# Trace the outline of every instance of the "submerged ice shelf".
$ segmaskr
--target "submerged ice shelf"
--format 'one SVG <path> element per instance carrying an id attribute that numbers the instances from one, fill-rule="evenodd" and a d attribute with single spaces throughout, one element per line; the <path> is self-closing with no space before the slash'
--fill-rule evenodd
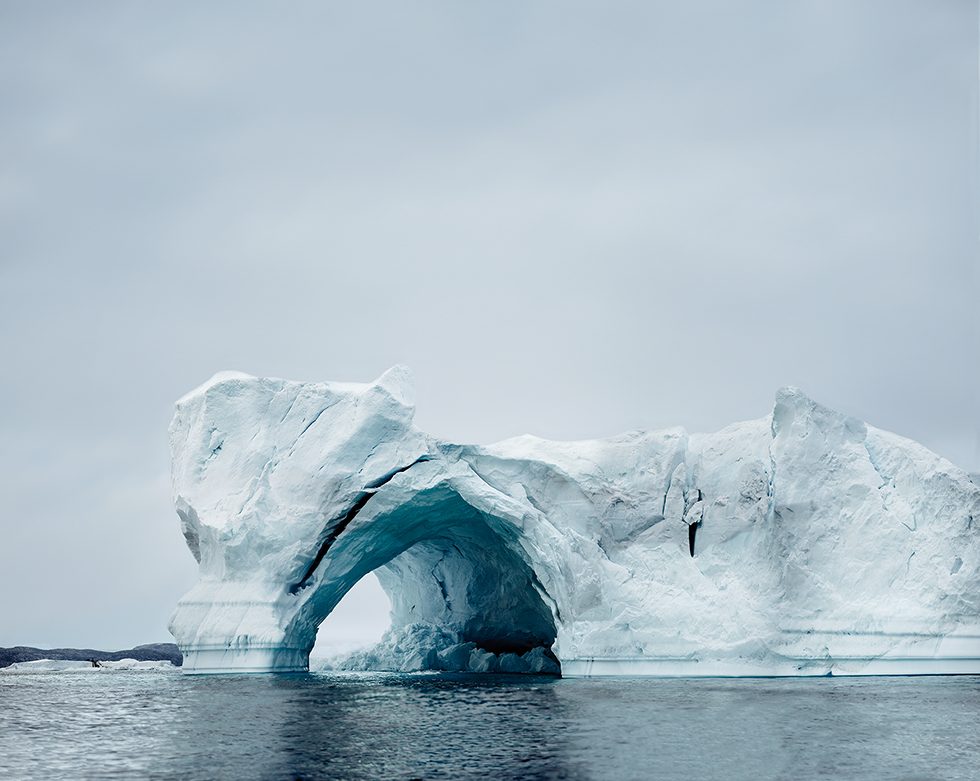
<path id="1" fill-rule="evenodd" d="M 780 389 L 771 415 L 708 434 L 690 434 L 679 428 L 580 442 L 552 442 L 527 435 L 485 447 L 447 443 L 414 428 L 411 379 L 397 366 L 372 383 L 302 383 L 223 372 L 179 400 L 170 430 L 175 504 L 189 548 L 200 564 L 200 580 L 177 606 L 170 627 L 184 655 L 184 672 L 305 671 L 318 626 L 360 577 L 374 570 L 392 601 L 392 630 L 377 652 L 361 661 L 394 669 L 468 669 L 486 657 L 485 669 L 521 658 L 559 660 L 563 675 L 792 675 L 980 672 L 980 489 L 965 472 L 920 445 L 821 406 L 794 388 Z"/>

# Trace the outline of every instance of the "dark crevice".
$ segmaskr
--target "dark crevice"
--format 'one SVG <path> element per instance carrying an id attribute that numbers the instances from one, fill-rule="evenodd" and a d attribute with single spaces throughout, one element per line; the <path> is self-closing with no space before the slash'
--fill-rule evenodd
<path id="1" fill-rule="evenodd" d="M 695 542 L 697 530 L 700 525 L 700 521 L 692 523 L 688 526 L 689 548 L 691 557 L 695 557 Z"/>
<path id="2" fill-rule="evenodd" d="M 554 608 L 555 618 L 560 623 L 562 619 L 557 603 L 553 601 L 532 567 L 530 574 L 532 588 L 543 598 L 547 597 L 547 602 Z"/>
<path id="3" fill-rule="evenodd" d="M 435 577 L 436 582 L 440 590 L 441 595 L 443 600 L 451 610 L 450 598 L 444 580 L 440 579 L 439 577 Z"/>
<path id="4" fill-rule="evenodd" d="M 419 463 L 431 460 L 431 456 L 424 454 L 409 464 L 392 470 L 381 477 L 365 485 L 345 514 L 335 519 L 326 527 L 330 530 L 301 579 L 289 588 L 289 592 L 294 595 L 307 585 L 314 573 L 333 544 L 377 491 L 397 475 L 408 470 Z"/>
<path id="5" fill-rule="evenodd" d="M 449 551 L 444 551 L 438 561 L 432 566 L 431 574 L 438 586 L 443 600 L 449 610 L 451 610 L 451 603 L 448 591 L 444 579 L 440 577 L 437 571 L 442 563 L 445 559 Z M 459 555 L 462 555 L 457 546 L 453 545 Z"/>
<path id="6" fill-rule="evenodd" d="M 315 424 L 326 410 L 333 405 L 329 405 L 318 411 L 315 415 L 304 427 L 297 436 L 294 442 L 294 448 L 297 441 L 305 435 L 308 430 Z"/>
<path id="7" fill-rule="evenodd" d="M 381 487 L 397 475 L 420 463 L 430 461 L 432 457 L 427 454 L 423 454 L 414 461 L 407 465 L 393 469 L 381 477 L 365 485 L 365 490 L 375 490 Z"/>

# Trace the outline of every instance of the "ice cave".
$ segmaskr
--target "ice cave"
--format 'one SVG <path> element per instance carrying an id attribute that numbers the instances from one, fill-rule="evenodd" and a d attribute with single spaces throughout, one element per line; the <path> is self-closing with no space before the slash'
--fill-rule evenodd
<path id="1" fill-rule="evenodd" d="M 178 400 L 170 431 L 174 501 L 187 544 L 199 563 L 200 580 L 180 601 L 170 623 L 188 673 L 306 671 L 318 627 L 359 579 L 374 571 L 392 602 L 392 626 L 376 648 L 351 658 L 362 669 L 429 670 L 585 675 L 775 675 L 980 673 L 980 489 L 965 472 L 921 445 L 826 408 L 792 387 L 779 390 L 771 414 L 708 434 L 690 434 L 680 428 L 625 434 L 603 440 L 558 443 L 527 435 L 484 447 L 443 442 L 415 428 L 412 380 L 407 370 L 396 366 L 371 383 L 303 383 L 224 372 Z"/>

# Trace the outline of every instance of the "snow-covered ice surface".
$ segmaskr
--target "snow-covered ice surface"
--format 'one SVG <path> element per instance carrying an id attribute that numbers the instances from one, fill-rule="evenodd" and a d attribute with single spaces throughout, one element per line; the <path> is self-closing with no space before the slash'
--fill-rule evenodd
<path id="1" fill-rule="evenodd" d="M 224 372 L 179 400 L 171 427 L 175 503 L 188 544 L 200 564 L 200 582 L 180 601 L 171 623 L 188 672 L 305 670 L 318 625 L 359 578 L 374 570 L 392 601 L 392 629 L 377 649 L 354 656 L 347 664 L 395 669 L 499 669 L 550 648 L 568 675 L 794 675 L 980 672 L 980 489 L 964 471 L 916 443 L 823 407 L 792 387 L 778 391 L 772 414 L 709 434 L 690 434 L 680 428 L 580 442 L 552 442 L 527 435 L 485 447 L 442 442 L 414 428 L 411 379 L 398 366 L 370 384 L 293 382 Z"/>
<path id="2" fill-rule="evenodd" d="M 117 671 L 176 671 L 180 669 L 168 661 L 141 661 L 134 659 L 124 659 L 113 661 L 86 661 L 41 659 L 33 661 L 14 663 L 0 669 L 0 675 L 7 674 L 21 674 L 45 672 L 84 672 Z"/>

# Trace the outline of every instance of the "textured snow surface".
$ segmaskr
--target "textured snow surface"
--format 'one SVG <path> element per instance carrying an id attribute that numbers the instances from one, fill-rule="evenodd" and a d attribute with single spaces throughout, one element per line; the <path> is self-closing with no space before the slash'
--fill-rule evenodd
<path id="1" fill-rule="evenodd" d="M 90 661 L 41 659 L 33 661 L 14 663 L 0 669 L 0 674 L 19 674 L 45 672 L 92 672 L 120 670 L 127 671 L 147 671 L 154 670 L 175 671 L 180 669 L 168 661 L 141 661 L 134 659 L 125 659 L 113 661 L 98 661 L 94 664 Z"/>
<path id="2" fill-rule="evenodd" d="M 398 366 L 371 384 L 301 383 L 224 372 L 179 400 L 171 428 L 175 503 L 188 544 L 200 564 L 200 581 L 178 604 L 171 625 L 189 672 L 305 669 L 318 625 L 358 579 L 374 570 L 393 603 L 392 630 L 377 649 L 354 657 L 350 664 L 391 669 L 504 669 L 536 649 L 552 649 L 565 674 L 799 674 L 903 672 L 980 672 L 980 489 L 964 471 L 916 443 L 823 407 L 792 387 L 778 391 L 771 415 L 708 434 L 689 434 L 680 428 L 580 442 L 553 442 L 526 435 L 489 446 L 451 445 L 414 428 L 411 378 Z"/>

